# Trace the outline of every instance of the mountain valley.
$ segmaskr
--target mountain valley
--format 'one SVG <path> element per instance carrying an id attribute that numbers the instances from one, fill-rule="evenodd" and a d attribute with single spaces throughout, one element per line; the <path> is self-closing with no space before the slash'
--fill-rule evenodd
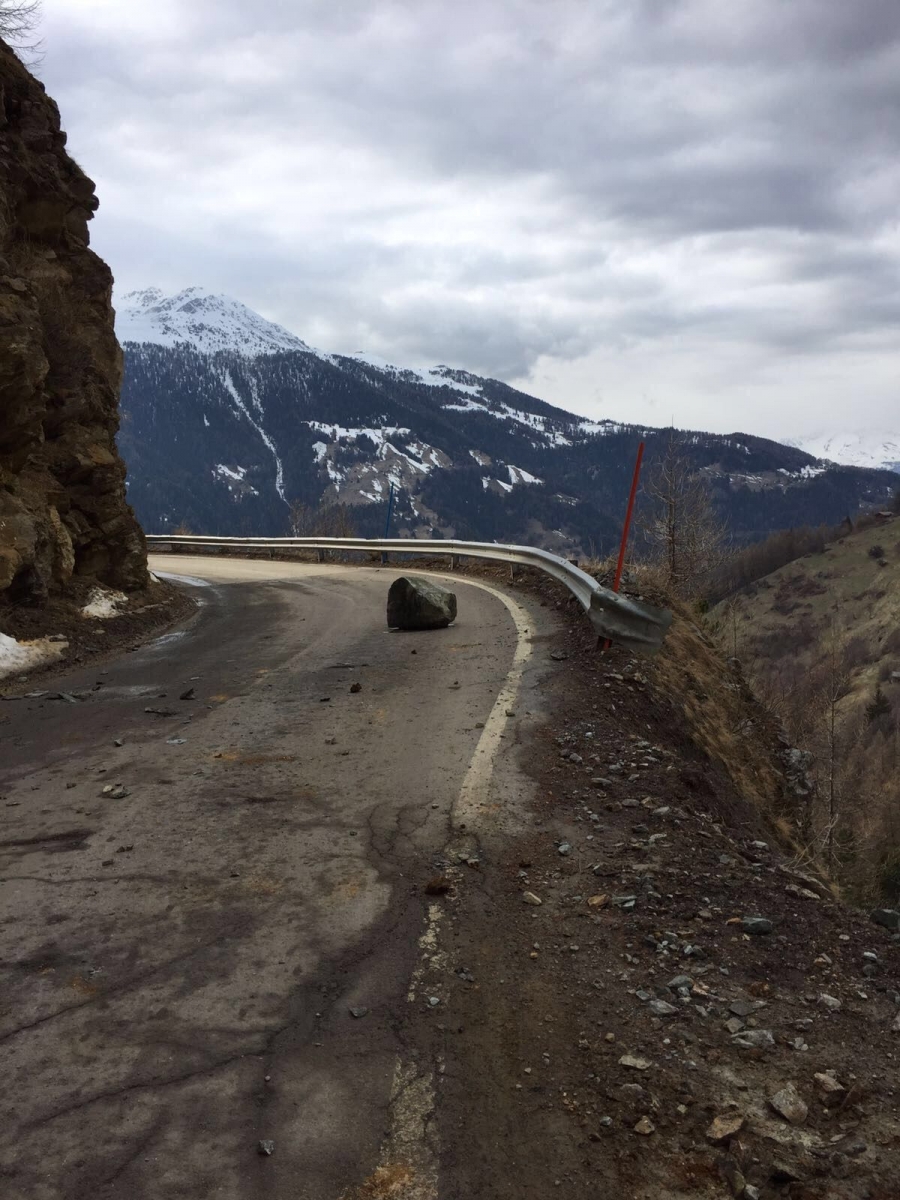
<path id="1" fill-rule="evenodd" d="M 361 355 L 336 355 L 317 350 L 228 297 L 193 288 L 168 298 L 155 288 L 125 296 L 118 309 L 117 332 L 125 351 L 120 447 L 129 467 L 129 499 L 148 533 L 184 529 L 222 535 L 288 535 L 297 516 L 343 504 L 356 531 L 369 537 L 382 534 L 391 484 L 396 492 L 392 533 L 403 536 L 530 542 L 564 554 L 606 553 L 617 537 L 637 444 L 644 437 L 649 465 L 662 453 L 673 432 L 610 420 L 590 421 L 493 380 L 449 367 L 409 368 Z M 678 431 L 681 451 L 708 481 L 717 509 L 738 542 L 756 539 L 774 530 L 800 524 L 833 523 L 861 508 L 887 503 L 897 478 L 885 470 L 835 465 L 795 447 L 748 435 Z"/>

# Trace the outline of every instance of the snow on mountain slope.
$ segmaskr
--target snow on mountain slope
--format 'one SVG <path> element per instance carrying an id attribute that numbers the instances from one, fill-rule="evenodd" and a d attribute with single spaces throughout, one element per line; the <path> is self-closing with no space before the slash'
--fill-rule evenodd
<path id="1" fill-rule="evenodd" d="M 156 288 L 132 292 L 123 297 L 117 309 L 116 332 L 121 343 L 149 343 L 169 347 L 185 343 L 204 353 L 228 351 L 248 357 L 291 351 L 310 351 L 309 347 L 299 338 L 282 327 L 266 320 L 244 305 L 226 296 L 212 294 L 199 287 L 193 287 L 168 297 Z"/>
<path id="2" fill-rule="evenodd" d="M 816 457 L 844 465 L 868 468 L 886 468 L 900 472 L 900 433 L 888 434 L 878 431 L 870 433 L 824 433 L 785 442 Z"/>
<path id="3" fill-rule="evenodd" d="M 612 546 L 620 534 L 622 496 L 627 494 L 637 441 L 647 440 L 650 460 L 671 434 L 607 419 L 591 421 L 491 379 L 446 366 L 411 367 L 365 354 L 326 354 L 230 298 L 192 287 L 172 297 L 153 289 L 130 294 L 119 305 L 118 333 L 126 348 L 119 441 L 129 469 L 129 498 L 146 527 L 157 532 L 180 525 L 219 534 L 286 533 L 294 520 L 304 528 L 341 505 L 351 512 L 350 523 L 369 537 L 383 532 L 387 497 L 394 487 L 393 527 L 412 536 L 532 542 L 562 552 Z M 847 511 L 888 502 L 892 477 L 867 478 L 870 472 L 842 470 L 798 450 L 747 435 L 718 436 L 695 431 L 683 434 L 685 449 L 714 479 L 720 501 L 738 535 L 800 523 L 836 523 Z"/>
<path id="4" fill-rule="evenodd" d="M 373 367 L 380 374 L 401 382 L 408 382 L 437 388 L 448 387 L 455 391 L 479 397 L 482 395 L 481 380 L 474 376 L 469 376 L 442 365 L 433 368 L 400 366 L 380 357 L 359 352 L 345 357 L 364 366 Z"/>
<path id="5" fill-rule="evenodd" d="M 116 333 L 122 344 L 151 344 L 171 348 L 184 344 L 201 353 L 231 352 L 250 359 L 287 351 L 306 352 L 346 373 L 362 372 L 367 380 L 383 390 L 394 383 L 456 393 L 454 400 L 435 399 L 446 412 L 475 412 L 524 427 L 533 435 L 533 446 L 568 446 L 587 435 L 611 432 L 619 427 L 608 422 L 594 423 L 554 409 L 552 417 L 540 412 L 526 411 L 485 395 L 486 379 L 446 366 L 401 366 L 378 356 L 362 353 L 336 355 L 317 350 L 286 329 L 267 320 L 243 304 L 227 296 L 214 294 L 195 286 L 170 297 L 153 287 L 126 294 L 117 304 Z"/>

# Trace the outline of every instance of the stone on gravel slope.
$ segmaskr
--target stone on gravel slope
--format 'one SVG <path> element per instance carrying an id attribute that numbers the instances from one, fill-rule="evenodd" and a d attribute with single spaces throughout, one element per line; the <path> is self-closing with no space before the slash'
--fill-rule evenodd
<path id="1" fill-rule="evenodd" d="M 418 576 L 403 576 L 394 581 L 389 590 L 387 606 L 387 623 L 389 627 L 405 630 L 419 630 L 444 628 L 456 619 L 457 611 L 456 595 L 437 584 Z"/>
<path id="2" fill-rule="evenodd" d="M 788 1083 L 771 1095 L 768 1102 L 772 1109 L 790 1123 L 794 1125 L 804 1124 L 808 1114 L 808 1107 L 800 1095 L 794 1084 Z"/>

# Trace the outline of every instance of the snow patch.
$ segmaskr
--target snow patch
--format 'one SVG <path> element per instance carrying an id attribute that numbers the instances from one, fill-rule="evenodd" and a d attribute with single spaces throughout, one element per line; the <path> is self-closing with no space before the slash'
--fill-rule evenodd
<path id="1" fill-rule="evenodd" d="M 412 432 L 409 428 L 385 425 L 377 427 L 344 427 L 336 424 L 332 425 L 317 421 L 305 422 L 311 430 L 327 435 L 332 442 L 345 441 L 355 441 L 362 437 L 366 437 L 372 440 L 380 452 L 383 448 L 388 437 L 407 437 Z"/>
<path id="2" fill-rule="evenodd" d="M 239 482 L 243 481 L 246 475 L 247 468 L 239 466 L 233 469 L 223 464 L 218 464 L 214 469 L 214 474 L 223 477 L 229 478 Z"/>
<path id="3" fill-rule="evenodd" d="M 514 485 L 521 483 L 526 484 L 542 484 L 544 481 L 523 469 L 510 465 L 507 468 L 511 484 Z"/>
<path id="4" fill-rule="evenodd" d="M 345 479 L 345 472 L 341 470 L 330 460 L 326 460 L 325 465 L 330 480 L 335 484 L 335 488 L 339 491 L 340 485 Z"/>
<path id="5" fill-rule="evenodd" d="M 101 619 L 107 619 L 117 616 L 119 606 L 127 601 L 126 595 L 122 592 L 100 587 L 96 587 L 89 593 L 88 602 L 81 610 L 82 617 Z"/>
<path id="6" fill-rule="evenodd" d="M 221 376 L 222 382 L 241 412 L 256 431 L 273 456 L 276 467 L 276 478 L 275 485 L 277 493 L 284 503 L 288 503 L 284 494 L 283 466 L 273 441 L 269 436 L 252 417 L 234 384 L 230 373 L 226 369 Z"/>
<path id="7" fill-rule="evenodd" d="M 480 396 L 482 391 L 480 386 L 464 383 L 452 378 L 449 368 L 441 366 L 432 368 L 422 367 L 399 366 L 379 356 L 356 353 L 343 356 L 364 365 L 372 366 L 381 373 L 389 376 L 398 382 L 407 382 L 437 388 L 448 388 L 461 393 Z"/>
<path id="8" fill-rule="evenodd" d="M 545 443 L 554 446 L 572 446 L 571 439 L 558 430 L 548 427 L 549 418 L 539 414 L 530 413 L 513 407 L 505 402 L 495 401 L 489 406 L 485 403 L 476 403 L 470 400 L 462 400 L 455 403 L 442 405 L 442 411 L 449 412 L 457 411 L 462 412 L 479 411 L 497 420 L 514 422 L 539 435 Z M 571 423 L 569 427 L 573 432 L 592 433 L 602 428 L 593 422 L 583 421 Z"/>
<path id="9" fill-rule="evenodd" d="M 259 495 L 259 492 L 246 481 L 248 468 L 239 466 L 231 468 L 223 464 L 218 464 L 211 472 L 214 478 L 225 483 L 230 492 L 235 492 L 232 483 L 241 485 L 236 498 L 240 500 L 244 494 Z"/>
<path id="10" fill-rule="evenodd" d="M 0 633 L 0 679 L 35 668 L 40 665 L 54 661 L 59 658 L 68 646 L 67 641 L 52 641 L 48 638 L 20 642 L 10 636 Z"/>

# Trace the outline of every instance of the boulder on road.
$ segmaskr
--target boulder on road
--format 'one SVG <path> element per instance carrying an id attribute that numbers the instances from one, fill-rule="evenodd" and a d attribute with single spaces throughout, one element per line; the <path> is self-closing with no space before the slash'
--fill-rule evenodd
<path id="1" fill-rule="evenodd" d="M 456 595 L 432 581 L 416 576 L 404 576 L 395 580 L 389 591 L 387 605 L 387 623 L 389 627 L 404 630 L 418 630 L 444 628 L 456 619 L 457 611 Z"/>

